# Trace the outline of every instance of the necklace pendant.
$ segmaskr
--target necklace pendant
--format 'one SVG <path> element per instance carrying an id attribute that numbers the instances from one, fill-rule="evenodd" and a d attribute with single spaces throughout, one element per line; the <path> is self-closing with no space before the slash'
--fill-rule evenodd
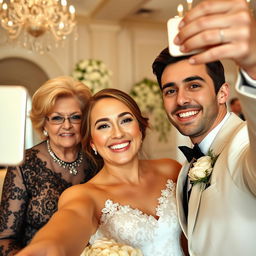
<path id="1" fill-rule="evenodd" d="M 70 174 L 73 174 L 71 175 L 76 176 L 78 172 L 76 168 L 73 166 L 69 169 Z"/>
<path id="2" fill-rule="evenodd" d="M 47 148 L 48 152 L 55 162 L 61 167 L 65 169 L 68 169 L 70 174 L 75 175 L 73 176 L 77 175 L 78 171 L 76 168 L 77 167 L 79 167 L 83 160 L 83 154 L 80 152 L 78 155 L 78 157 L 74 162 L 70 163 L 64 161 L 58 158 L 52 150 L 51 151 L 49 140 L 47 140 Z"/>

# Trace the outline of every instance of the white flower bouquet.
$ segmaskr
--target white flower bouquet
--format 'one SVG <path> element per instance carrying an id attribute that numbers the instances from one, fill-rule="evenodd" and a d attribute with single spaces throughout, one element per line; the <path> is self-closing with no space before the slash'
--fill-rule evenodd
<path id="1" fill-rule="evenodd" d="M 159 133 L 158 137 L 159 141 L 168 141 L 168 132 L 170 131 L 171 127 L 166 115 L 163 105 L 162 97 L 162 93 L 157 82 L 146 78 L 143 79 L 143 80 L 135 84 L 131 89 L 130 94 L 138 104 L 143 114 L 147 115 L 151 113 L 153 117 L 152 124 L 152 128 Z"/>
<path id="2" fill-rule="evenodd" d="M 120 244 L 116 242 L 116 241 L 112 239 L 103 238 L 98 240 L 97 240 L 91 245 L 87 246 L 83 252 L 80 256 L 143 256 L 143 255 L 140 249 L 136 249 L 130 246 L 124 244 Z"/>
<path id="3" fill-rule="evenodd" d="M 72 77 L 82 82 L 86 85 L 91 89 L 92 93 L 95 93 L 105 88 L 111 87 L 111 79 L 112 73 L 101 60 L 89 59 L 87 60 L 82 60 L 77 63 L 75 68 L 71 75 L 72 75 Z"/>

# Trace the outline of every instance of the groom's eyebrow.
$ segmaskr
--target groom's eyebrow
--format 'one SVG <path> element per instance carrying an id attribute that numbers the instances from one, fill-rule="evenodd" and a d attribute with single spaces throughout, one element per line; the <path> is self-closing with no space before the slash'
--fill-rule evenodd
<path id="1" fill-rule="evenodd" d="M 161 89 L 162 90 L 166 89 L 164 88 L 172 87 L 176 85 L 177 84 L 173 82 L 169 82 L 169 83 L 164 84 Z"/>
<path id="2" fill-rule="evenodd" d="M 203 77 L 197 76 L 190 76 L 192 77 L 188 77 L 183 80 L 183 82 L 188 82 L 196 80 L 199 80 L 205 82 L 205 79 L 201 78 Z"/>
<path id="3" fill-rule="evenodd" d="M 185 83 L 198 80 L 205 82 L 205 79 L 201 78 L 203 77 L 197 76 L 190 76 L 192 77 L 188 77 L 183 80 L 182 79 L 182 83 Z M 166 89 L 164 88 L 172 87 L 178 84 L 174 82 L 170 82 L 168 83 L 167 83 L 162 86 L 162 90 Z"/>

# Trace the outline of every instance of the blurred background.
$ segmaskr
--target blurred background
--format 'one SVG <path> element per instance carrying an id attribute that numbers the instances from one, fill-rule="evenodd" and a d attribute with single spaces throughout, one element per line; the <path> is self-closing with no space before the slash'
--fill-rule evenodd
<path id="1" fill-rule="evenodd" d="M 155 78 L 152 73 L 151 66 L 153 61 L 160 51 L 168 45 L 166 22 L 177 14 L 177 8 L 178 4 L 183 4 L 183 14 L 191 5 L 195 5 L 201 1 L 169 0 L 68 0 L 61 0 L 56 2 L 61 6 L 54 9 L 48 8 L 49 16 L 56 14 L 56 21 L 57 12 L 67 12 L 69 5 L 75 6 L 75 15 L 72 9 L 68 16 L 61 13 L 57 19 L 63 19 L 63 23 L 58 21 L 57 28 L 52 25 L 51 29 L 55 31 L 56 35 L 51 35 L 54 31 L 47 31 L 40 20 L 46 17 L 46 22 L 50 21 L 42 9 L 33 10 L 35 18 L 40 24 L 41 29 L 37 30 L 35 24 L 24 24 L 31 11 L 26 5 L 26 0 L 15 0 L 19 14 L 24 16 L 23 24 L 17 24 L 13 21 L 8 20 L 7 13 L 11 8 L 10 1 L 0 1 L 2 25 L 0 29 L 0 85 L 22 85 L 27 88 L 30 98 L 38 87 L 48 79 L 62 75 L 74 75 L 74 71 L 79 71 L 78 63 L 89 59 L 102 61 L 110 72 L 110 86 L 129 92 L 139 83 L 143 83 L 144 79 L 155 82 Z M 183 161 L 183 156 L 177 151 L 177 146 L 181 144 L 188 144 L 187 139 L 177 133 L 176 129 L 172 128 L 165 131 L 168 135 L 163 139 L 159 139 L 159 132 L 153 129 L 149 133 L 144 146 L 145 153 L 149 158 L 170 157 Z M 237 70 L 233 62 L 224 62 L 227 81 L 234 84 L 236 79 Z M 26 147 L 30 147 L 39 141 L 35 135 L 28 126 L 28 130 Z M 62 36 L 62 40 L 56 39 L 58 34 L 66 29 L 71 30 Z M 250 7 L 255 15 L 255 1 L 248 1 Z M 154 112 L 147 114 L 153 119 Z M 233 90 L 231 96 L 236 95 Z M 157 144 L 158 151 L 154 150 Z M 13 41 L 10 37 L 16 37 Z M 28 114 L 30 101 L 28 103 Z M 76 21 L 76 26 L 72 26 Z"/>

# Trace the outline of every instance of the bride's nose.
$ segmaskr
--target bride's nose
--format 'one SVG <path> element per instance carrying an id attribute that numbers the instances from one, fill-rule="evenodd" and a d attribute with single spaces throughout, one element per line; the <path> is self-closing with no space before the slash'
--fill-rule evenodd
<path id="1" fill-rule="evenodd" d="M 124 132 L 121 126 L 120 128 L 120 125 L 115 125 L 113 128 L 112 133 L 112 137 L 115 138 L 122 138 L 124 134 Z"/>

